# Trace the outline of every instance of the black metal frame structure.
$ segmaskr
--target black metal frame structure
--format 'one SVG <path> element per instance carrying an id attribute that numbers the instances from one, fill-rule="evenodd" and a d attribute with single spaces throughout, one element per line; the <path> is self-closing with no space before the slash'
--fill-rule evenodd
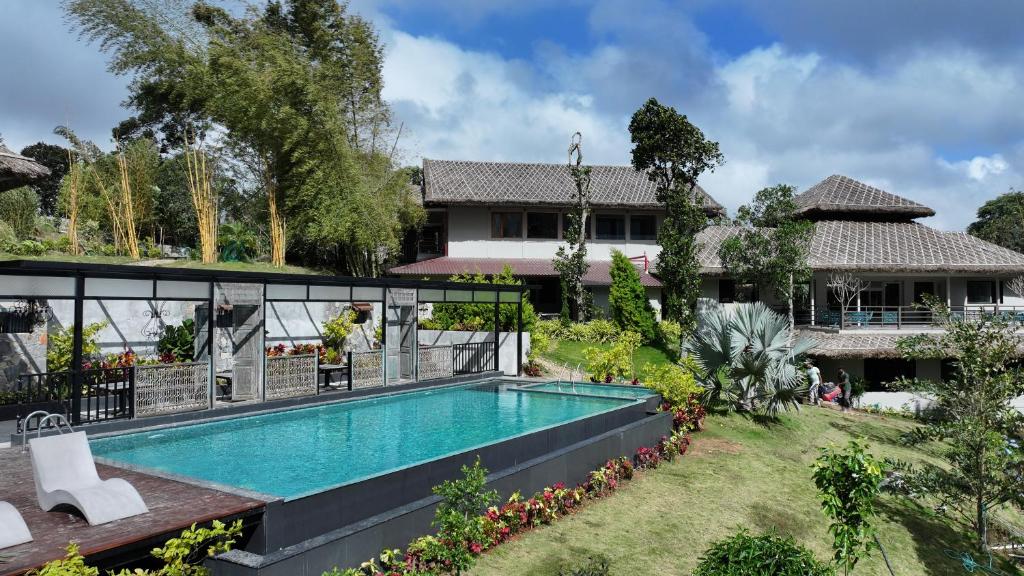
<path id="1" fill-rule="evenodd" d="M 40 299 L 73 301 L 73 339 L 71 367 L 71 396 L 69 410 L 72 424 L 81 424 L 82 390 L 86 370 L 82 369 L 84 305 L 86 301 L 113 300 L 177 301 L 207 302 L 208 306 L 207 356 L 213 359 L 216 302 L 215 287 L 218 283 L 246 283 L 263 285 L 263 310 L 268 302 L 289 302 L 371 301 L 382 305 L 383 315 L 382 322 L 387 323 L 388 288 L 416 289 L 416 307 L 421 303 L 472 303 L 493 302 L 495 311 L 494 370 L 499 368 L 500 330 L 500 305 L 516 303 L 517 307 L 517 376 L 522 372 L 522 297 L 531 287 L 520 285 L 481 284 L 395 278 L 364 278 L 307 274 L 237 271 L 200 268 L 181 268 L 26 260 L 0 261 L 0 300 Z M 379 293 L 379 299 L 353 298 L 360 288 L 364 292 Z M 382 338 L 385 383 L 387 377 L 386 328 Z M 211 373 L 211 395 L 216 385 Z M 124 412 L 130 415 L 132 411 L 129 404 Z M 348 298 L 338 298 L 347 291 Z M 275 293 L 268 299 L 268 290 Z"/>

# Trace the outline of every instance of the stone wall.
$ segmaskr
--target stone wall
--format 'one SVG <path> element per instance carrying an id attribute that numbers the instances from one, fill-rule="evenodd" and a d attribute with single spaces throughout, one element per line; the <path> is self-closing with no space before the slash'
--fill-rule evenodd
<path id="1" fill-rule="evenodd" d="M 42 329 L 31 333 L 0 334 L 0 392 L 9 392 L 15 390 L 19 375 L 26 373 L 40 373 L 46 371 L 46 334 Z"/>

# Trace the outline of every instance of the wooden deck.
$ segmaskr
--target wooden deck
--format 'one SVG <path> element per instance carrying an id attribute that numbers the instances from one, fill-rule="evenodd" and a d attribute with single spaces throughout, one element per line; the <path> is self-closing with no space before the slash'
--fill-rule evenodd
<path id="1" fill-rule="evenodd" d="M 0 563 L 0 575 L 17 575 L 62 556 L 69 541 L 77 541 L 82 554 L 89 558 L 111 558 L 115 549 L 133 545 L 152 547 L 152 542 L 165 535 L 173 535 L 193 524 L 217 519 L 258 514 L 265 505 L 263 501 L 108 466 L 97 465 L 101 478 L 119 477 L 131 482 L 149 507 L 150 513 L 97 526 L 91 526 L 80 516 L 64 512 L 45 512 L 38 506 L 29 457 L 18 448 L 0 449 L 0 499 L 12 503 L 23 516 L 34 538 L 32 542 L 1 550 L 0 555 L 7 560 Z"/>

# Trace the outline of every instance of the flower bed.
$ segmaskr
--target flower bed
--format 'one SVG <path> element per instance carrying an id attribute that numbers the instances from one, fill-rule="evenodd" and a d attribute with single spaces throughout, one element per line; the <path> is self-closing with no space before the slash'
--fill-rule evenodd
<path id="1" fill-rule="evenodd" d="M 625 456 L 607 461 L 605 465 L 591 472 L 585 482 L 571 488 L 559 482 L 525 499 L 517 490 L 501 506 L 490 506 L 483 515 L 469 519 L 461 537 L 454 537 L 443 529 L 437 535 L 420 537 L 412 542 L 403 553 L 400 549 L 385 550 L 379 556 L 364 563 L 359 567 L 340 571 L 336 568 L 324 576 L 418 576 L 460 573 L 477 556 L 527 531 L 553 522 L 562 517 L 573 513 L 590 501 L 609 496 L 621 486 L 622 482 L 632 480 L 637 471 L 651 470 L 686 453 L 691 441 L 687 426 L 676 430 L 671 437 L 663 437 L 656 446 L 639 448 L 632 457 Z"/>

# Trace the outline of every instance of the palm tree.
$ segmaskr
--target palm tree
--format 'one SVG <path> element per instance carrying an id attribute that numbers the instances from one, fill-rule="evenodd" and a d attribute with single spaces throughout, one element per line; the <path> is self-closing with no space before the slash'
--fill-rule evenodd
<path id="1" fill-rule="evenodd" d="M 738 411 L 748 412 L 758 410 L 774 417 L 782 409 L 798 407 L 798 399 L 806 387 L 804 375 L 796 366 L 803 356 L 813 346 L 813 342 L 805 339 L 793 340 L 788 320 L 761 303 L 738 304 L 731 309 L 719 308 L 705 312 L 700 319 L 701 327 L 683 348 L 704 370 L 704 403 L 710 406 L 729 406 Z"/>

